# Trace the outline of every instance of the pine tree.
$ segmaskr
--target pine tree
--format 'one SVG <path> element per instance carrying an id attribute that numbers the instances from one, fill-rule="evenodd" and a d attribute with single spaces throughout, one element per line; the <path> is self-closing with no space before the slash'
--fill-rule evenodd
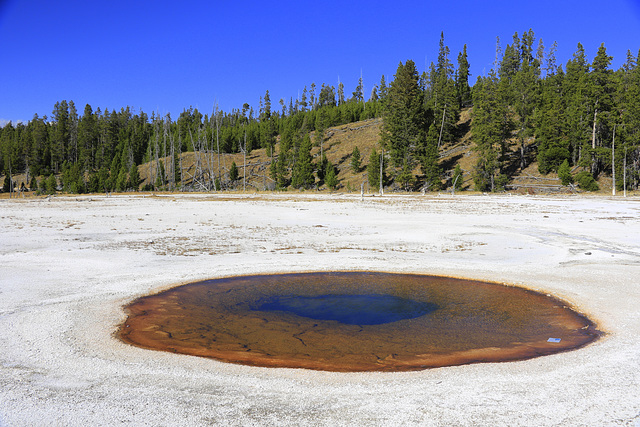
<path id="1" fill-rule="evenodd" d="M 536 127 L 535 132 L 538 149 L 537 159 L 539 172 L 543 174 L 558 170 L 559 166 L 565 161 L 571 161 L 570 142 L 567 132 L 567 125 L 564 86 L 564 74 L 560 66 L 555 74 L 548 75 L 542 84 L 540 105 L 535 118 Z"/>
<path id="2" fill-rule="evenodd" d="M 615 104 L 620 114 L 618 119 L 620 124 L 617 129 L 616 150 L 616 173 L 619 178 L 617 182 L 620 190 L 637 187 L 637 181 L 639 177 L 637 164 L 640 164 L 640 116 L 638 112 L 640 108 L 640 67 L 638 63 L 640 51 L 637 58 L 629 51 L 625 63 L 618 72 L 616 99 Z M 635 165 L 635 170 L 630 170 L 628 165 Z"/>
<path id="3" fill-rule="evenodd" d="M 289 184 L 289 172 L 288 170 L 290 161 L 294 156 L 291 151 L 294 145 L 294 135 L 295 131 L 294 126 L 295 126 L 294 122 L 290 120 L 285 125 L 282 132 L 279 147 L 279 152 L 277 162 L 272 165 L 272 178 L 276 183 L 276 189 L 285 189 Z"/>
<path id="4" fill-rule="evenodd" d="M 562 185 L 568 185 L 572 183 L 573 183 L 573 178 L 571 174 L 571 169 L 570 167 L 567 159 L 565 159 L 558 169 L 558 177 L 560 178 Z"/>
<path id="5" fill-rule="evenodd" d="M 380 185 L 380 156 L 374 147 L 370 154 L 369 161 L 367 168 L 367 175 L 370 188 L 374 191 L 378 189 Z"/>
<path id="6" fill-rule="evenodd" d="M 45 181 L 45 190 L 47 194 L 55 194 L 57 190 L 57 187 L 58 183 L 56 178 L 54 174 L 51 174 Z"/>
<path id="7" fill-rule="evenodd" d="M 558 70 L 558 66 L 556 62 L 557 43 L 555 40 L 548 52 L 546 59 L 545 77 L 556 74 Z"/>
<path id="8" fill-rule="evenodd" d="M 268 90 L 267 89 L 264 98 L 264 103 L 263 107 L 260 112 L 260 119 L 261 121 L 268 120 L 271 116 L 271 104 L 270 95 Z"/>
<path id="9" fill-rule="evenodd" d="M 438 163 L 439 159 L 437 146 L 439 135 L 434 123 L 432 123 L 429 128 L 426 140 L 426 144 L 420 159 L 422 170 L 424 174 L 425 183 L 424 188 L 430 191 L 435 191 L 439 190 L 441 185 L 440 178 L 440 168 Z"/>
<path id="10" fill-rule="evenodd" d="M 411 191 L 415 183 L 415 178 L 412 172 L 412 170 L 408 163 L 405 163 L 400 171 L 395 178 L 395 182 L 405 191 Z"/>
<path id="11" fill-rule="evenodd" d="M 514 108 L 518 117 L 518 124 L 517 135 L 520 142 L 520 169 L 523 170 L 526 166 L 526 160 L 527 148 L 526 143 L 527 139 L 533 136 L 534 128 L 534 113 L 539 102 L 539 85 L 540 69 L 538 61 L 532 58 L 531 53 L 531 44 L 533 41 L 533 31 L 524 34 L 523 39 L 523 47 L 522 62 L 518 70 L 513 78 L 512 87 L 512 92 L 514 96 Z"/>
<path id="12" fill-rule="evenodd" d="M 60 169 L 64 161 L 68 160 L 69 130 L 69 115 L 68 104 L 66 100 L 64 100 L 55 104 L 53 112 L 53 117 L 55 121 L 55 126 L 53 136 L 51 151 L 52 155 L 51 160 L 51 167 L 56 174 Z"/>
<path id="13" fill-rule="evenodd" d="M 98 130 L 95 116 L 90 105 L 86 103 L 83 115 L 80 120 L 78 126 L 78 139 L 79 161 L 82 163 L 85 170 L 89 170 L 96 167 L 95 156 L 98 143 Z"/>
<path id="14" fill-rule="evenodd" d="M 67 160 L 74 163 L 78 163 L 78 123 L 79 121 L 77 111 L 74 103 L 71 99 L 68 104 L 69 109 L 69 113 L 68 117 L 69 121 L 69 152 Z"/>
<path id="15" fill-rule="evenodd" d="M 383 145 L 389 152 L 393 166 L 400 169 L 412 169 L 420 154 L 424 150 L 425 140 L 425 127 L 426 123 L 422 100 L 423 95 L 418 83 L 418 75 L 413 61 L 407 60 L 405 64 L 400 63 L 385 102 L 385 109 L 381 134 Z"/>
<path id="16" fill-rule="evenodd" d="M 444 38 L 444 34 L 441 33 L 439 48 L 438 60 L 429 77 L 429 81 L 427 95 L 427 107 L 432 110 L 433 121 L 437 124 L 438 135 L 437 148 L 439 149 L 442 144 L 452 141 L 454 138 L 455 129 L 458 119 L 460 111 L 460 104 L 458 98 L 454 76 L 454 69 L 452 64 L 449 59 L 450 49 L 445 45 Z"/>
<path id="17" fill-rule="evenodd" d="M 336 107 L 336 99 L 335 90 L 334 86 L 322 84 L 321 86 L 320 92 L 318 98 L 318 105 L 319 111 L 323 110 L 323 107 Z"/>
<path id="18" fill-rule="evenodd" d="M 79 194 L 84 192 L 85 186 L 83 176 L 83 171 L 82 171 L 79 163 L 64 162 L 61 178 L 63 189 L 66 192 Z"/>
<path id="19" fill-rule="evenodd" d="M 520 56 L 516 48 L 512 45 L 507 45 L 498 70 L 498 76 L 501 81 L 505 82 L 507 87 L 511 88 L 516 75 L 520 68 Z M 512 99 L 512 95 L 509 100 L 511 103 Z M 516 34 L 515 39 L 517 36 L 517 32 Z"/>
<path id="20" fill-rule="evenodd" d="M 106 167 L 102 167 L 97 174 L 97 184 L 98 192 L 108 192 L 112 190 L 110 179 L 109 171 Z"/>
<path id="21" fill-rule="evenodd" d="M 332 191 L 335 190 L 338 184 L 337 173 L 334 166 L 331 162 L 328 162 L 327 165 L 326 170 L 325 183 L 328 188 Z"/>
<path id="22" fill-rule="evenodd" d="M 320 162 L 317 166 L 317 175 L 319 180 L 324 182 L 327 170 L 329 163 L 325 153 L 323 153 Z"/>
<path id="23" fill-rule="evenodd" d="M 378 93 L 381 104 L 384 108 L 384 102 L 386 101 L 388 93 L 388 88 L 386 84 L 385 77 L 386 76 L 382 75 L 379 87 Z"/>
<path id="24" fill-rule="evenodd" d="M 307 133 L 303 139 L 299 149 L 297 158 L 292 173 L 292 187 L 299 189 L 310 189 L 315 183 L 315 179 L 313 175 L 313 168 L 311 152 L 311 140 Z"/>
<path id="25" fill-rule="evenodd" d="M 239 172 L 236 164 L 235 161 L 233 161 L 229 172 L 229 177 L 230 181 L 234 182 L 238 180 Z"/>
<path id="26" fill-rule="evenodd" d="M 591 158 L 591 174 L 596 177 L 603 165 L 604 159 L 610 156 L 610 148 L 605 146 L 609 143 L 613 125 L 611 116 L 613 105 L 613 93 L 614 89 L 613 74 L 609 67 L 612 59 L 606 52 L 604 44 L 602 43 L 592 64 L 592 71 L 589 77 L 589 83 L 588 90 L 591 103 L 594 113 L 593 112 L 591 147 L 585 146 L 585 152 L 588 152 Z M 587 167 L 588 161 L 587 157 L 583 155 L 582 164 Z"/>
<path id="27" fill-rule="evenodd" d="M 281 143 L 279 148 L 279 152 L 278 157 L 276 162 L 272 164 L 272 178 L 276 184 L 276 188 L 281 190 L 286 188 L 288 185 L 287 167 L 288 159 L 288 151 L 286 147 Z"/>
<path id="28" fill-rule="evenodd" d="M 302 95 L 299 102 L 300 108 L 302 112 L 306 111 L 308 104 L 307 100 L 308 95 L 308 91 L 306 85 L 303 90 Z"/>
<path id="29" fill-rule="evenodd" d="M 259 124 L 260 134 L 261 146 L 267 150 L 267 155 L 271 156 L 276 142 L 276 133 L 277 133 L 275 121 L 273 118 L 266 118 Z"/>
<path id="30" fill-rule="evenodd" d="M 356 102 L 361 102 L 364 100 L 363 95 L 363 84 L 362 77 L 360 77 L 358 81 L 358 85 L 357 86 L 352 94 L 352 100 Z"/>
<path id="31" fill-rule="evenodd" d="M 467 54 L 467 45 L 465 44 L 462 51 L 458 56 L 458 69 L 456 75 L 456 84 L 455 84 L 459 107 L 461 108 L 470 106 L 471 102 L 471 90 L 468 82 L 470 75 L 469 69 L 470 67 Z"/>
<path id="32" fill-rule="evenodd" d="M 353 173 L 359 173 L 361 170 L 361 155 L 359 150 L 357 146 L 355 146 L 352 152 L 350 165 Z"/>
<path id="33" fill-rule="evenodd" d="M 7 175 L 6 173 L 3 183 L 2 190 L 5 193 L 9 193 L 11 190 L 12 192 L 12 180 L 8 173 Z"/>
<path id="34" fill-rule="evenodd" d="M 311 110 L 315 110 L 316 106 L 316 102 L 317 102 L 315 94 L 316 85 L 313 81 L 310 86 L 309 95 L 309 109 Z"/>
<path id="35" fill-rule="evenodd" d="M 140 180 L 140 176 L 139 174 L 137 165 L 134 163 L 132 163 L 129 173 L 129 180 L 127 184 L 127 187 L 133 189 L 134 191 L 138 191 L 139 190 Z"/>
<path id="36" fill-rule="evenodd" d="M 116 182 L 115 185 L 116 191 L 121 192 L 125 190 L 126 189 L 127 179 L 127 174 L 124 165 L 123 165 L 117 176 Z"/>
<path id="37" fill-rule="evenodd" d="M 456 191 L 458 191 L 462 190 L 464 180 L 462 168 L 461 168 L 460 164 L 456 164 L 452 177 L 452 185 Z"/>
<path id="38" fill-rule="evenodd" d="M 587 63 L 583 46 L 578 43 L 576 52 L 573 54 L 572 59 L 567 62 L 565 77 L 563 81 L 563 104 L 565 105 L 567 134 L 571 156 L 571 164 L 576 164 L 586 153 L 582 153 L 584 144 L 590 142 L 591 130 L 591 119 L 594 113 L 588 94 L 588 78 L 589 66 Z"/>
<path id="39" fill-rule="evenodd" d="M 509 123 L 504 121 L 508 114 L 507 108 L 499 89 L 499 82 L 495 73 L 492 69 L 487 77 L 479 78 L 474 88 L 474 119 L 472 123 L 472 137 L 475 144 L 474 148 L 478 153 L 478 159 L 474 168 L 473 174 L 476 191 L 496 191 L 496 180 L 501 172 L 501 160 L 506 149 L 506 142 L 511 130 Z"/>

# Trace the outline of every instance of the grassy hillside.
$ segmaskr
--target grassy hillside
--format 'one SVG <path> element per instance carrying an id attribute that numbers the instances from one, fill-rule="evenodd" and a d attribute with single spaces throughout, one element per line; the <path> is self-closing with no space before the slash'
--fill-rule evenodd
<path id="1" fill-rule="evenodd" d="M 377 118 L 328 128 L 325 132 L 323 150 L 327 158 L 338 170 L 339 187 L 336 191 L 359 191 L 362 183 L 366 192 L 370 192 L 366 169 L 371 152 L 375 148 L 379 151 L 380 131 L 383 119 Z M 441 146 L 441 164 L 444 174 L 443 184 L 446 185 L 456 164 L 460 163 L 465 173 L 465 186 L 472 188 L 471 171 L 476 157 L 471 149 L 470 132 L 470 110 L 464 110 L 459 121 L 460 136 L 454 143 Z M 252 151 L 246 158 L 246 190 L 261 191 L 273 189 L 273 181 L 270 177 L 269 170 L 271 159 L 264 148 Z M 211 164 L 214 176 L 218 176 L 218 155 L 214 153 L 196 155 L 190 152 L 182 154 L 183 183 L 188 186 L 192 185 L 198 162 L 206 171 Z M 243 154 L 223 154 L 219 155 L 222 181 L 228 181 L 229 171 L 233 162 L 238 166 L 240 179 L 234 183 L 233 188 L 243 190 Z M 147 163 L 139 167 L 143 187 L 153 181 L 155 165 Z M 362 170 L 355 174 L 351 168 L 351 154 L 356 146 L 360 150 L 362 161 Z M 321 148 L 315 145 L 312 150 L 314 162 L 318 163 L 321 157 Z M 324 185 L 318 189 L 326 190 Z M 314 132 L 310 136 L 314 141 Z M 278 143 L 274 152 L 278 152 Z M 419 168 L 413 172 L 419 174 Z"/>
<path id="2" fill-rule="evenodd" d="M 182 154 L 179 159 L 184 187 L 194 191 L 206 191 L 201 178 L 194 183 L 194 176 L 204 176 L 204 180 L 209 180 L 209 169 L 216 179 L 219 170 L 224 190 L 268 191 L 274 189 L 274 183 L 270 176 L 269 169 L 272 160 L 264 149 L 256 149 L 246 156 L 246 172 L 244 167 L 245 161 L 242 154 L 224 154 L 187 152 Z M 323 149 L 327 158 L 338 170 L 339 185 L 336 191 L 345 192 L 359 192 L 362 184 L 365 192 L 377 192 L 369 187 L 366 169 L 371 151 L 375 148 L 379 151 L 380 131 L 383 119 L 378 118 L 333 127 L 326 129 Z M 443 189 L 450 190 L 453 171 L 458 163 L 463 171 L 463 190 L 470 191 L 474 188 L 472 172 L 477 159 L 471 136 L 471 109 L 465 109 L 461 113 L 457 128 L 457 138 L 452 142 L 444 144 L 440 149 L 440 161 Z M 518 145 L 514 140 L 507 155 L 508 159 L 513 159 L 510 170 L 512 179 L 507 189 L 514 192 L 531 194 L 568 192 L 572 190 L 560 186 L 560 181 L 554 172 L 544 176 L 538 172 L 534 149 L 529 150 L 527 167 L 522 171 L 519 167 Z M 141 181 L 141 188 L 154 183 L 157 170 L 155 161 L 138 166 Z M 351 168 L 351 154 L 356 145 L 360 151 L 362 160 L 362 170 L 355 174 Z M 611 177 L 601 176 L 598 180 L 602 193 L 611 194 Z M 233 162 L 238 166 L 239 179 L 231 184 L 229 180 L 229 171 Z M 318 163 L 321 157 L 319 145 L 312 148 L 313 161 Z M 18 175 L 13 177 L 18 189 L 24 181 L 27 184 L 25 175 Z M 161 159 L 166 168 L 169 158 Z M 414 174 L 419 176 L 420 170 L 416 167 Z M 317 190 L 328 191 L 324 185 Z M 398 190 L 392 186 L 387 191 Z M 275 154 L 279 147 L 276 143 Z M 313 131 L 310 137 L 314 140 Z"/>

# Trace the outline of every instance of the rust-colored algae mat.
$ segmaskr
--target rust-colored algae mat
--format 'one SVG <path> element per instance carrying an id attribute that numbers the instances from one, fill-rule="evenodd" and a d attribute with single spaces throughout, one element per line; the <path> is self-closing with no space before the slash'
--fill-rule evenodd
<path id="1" fill-rule="evenodd" d="M 573 310 L 564 301 L 522 288 L 470 280 L 425 275 L 363 272 L 321 272 L 247 276 L 208 280 L 177 287 L 158 294 L 140 298 L 125 308 L 129 315 L 119 331 L 119 336 L 126 342 L 141 347 L 212 358 L 222 361 L 256 366 L 301 368 L 346 372 L 369 371 L 407 371 L 472 363 L 522 360 L 579 348 L 597 339 L 601 334 L 589 319 Z"/>

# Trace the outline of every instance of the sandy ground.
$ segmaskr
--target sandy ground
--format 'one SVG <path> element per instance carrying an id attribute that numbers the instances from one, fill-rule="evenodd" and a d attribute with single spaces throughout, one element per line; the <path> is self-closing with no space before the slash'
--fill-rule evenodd
<path id="1" fill-rule="evenodd" d="M 489 196 L 394 196 L 376 197 L 308 195 L 292 197 L 286 194 L 237 196 L 96 196 L 0 201 L 0 426 L 117 425 L 555 425 L 640 425 L 640 198 Z M 336 373 L 291 369 L 256 368 L 137 348 L 121 343 L 112 335 L 124 317 L 122 306 L 138 296 L 190 281 L 239 274 L 337 269 L 414 272 L 474 278 L 523 285 L 563 298 L 596 321 L 608 336 L 580 350 L 518 362 L 470 365 L 404 373 Z"/>

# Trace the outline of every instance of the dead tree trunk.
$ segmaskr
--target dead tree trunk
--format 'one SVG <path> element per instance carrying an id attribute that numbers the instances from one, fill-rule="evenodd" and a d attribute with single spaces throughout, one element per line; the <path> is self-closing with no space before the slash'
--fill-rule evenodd
<path id="1" fill-rule="evenodd" d="M 169 170 L 169 181 L 170 191 L 174 191 L 176 186 L 175 179 L 175 147 L 173 135 L 171 134 L 169 138 L 170 140 L 170 168 L 166 168 Z"/>
<path id="2" fill-rule="evenodd" d="M 160 124 L 158 121 L 155 129 L 154 148 L 154 161 L 155 159 L 152 177 L 152 184 L 156 191 L 158 190 L 156 183 L 158 182 L 159 164 L 159 146 L 158 142 L 159 138 L 159 128 Z"/>
<path id="3" fill-rule="evenodd" d="M 383 171 L 384 153 L 384 149 L 382 149 L 381 152 L 380 165 L 380 169 L 379 190 L 381 197 L 383 194 Z"/>
<path id="4" fill-rule="evenodd" d="M 615 196 L 616 194 L 616 185 L 615 164 L 615 138 L 616 126 L 618 125 L 614 125 L 613 133 L 612 148 L 612 195 Z"/>
<path id="5" fill-rule="evenodd" d="M 216 190 L 215 179 L 213 168 L 213 160 L 212 156 L 213 152 L 213 140 L 211 140 L 211 143 L 206 150 L 206 158 L 208 171 L 209 185 L 209 190 Z M 207 133 L 205 128 L 205 134 L 204 139 Z M 213 132 L 212 137 L 213 139 Z"/>
<path id="6" fill-rule="evenodd" d="M 200 155 L 200 149 L 199 144 L 194 143 L 192 133 L 190 128 L 189 130 L 189 134 L 192 145 L 194 149 L 194 157 L 195 163 L 194 168 L 193 181 L 192 185 L 195 190 L 196 185 L 198 185 L 202 188 L 203 187 L 202 180 L 203 175 L 201 162 Z"/>
<path id="7" fill-rule="evenodd" d="M 524 170 L 526 166 L 525 155 L 525 140 L 524 136 L 521 136 L 520 156 L 521 165 L 521 170 Z M 521 135 L 524 135 L 524 128 L 522 128 L 521 133 Z"/>
<path id="8" fill-rule="evenodd" d="M 627 149 L 625 146 L 625 153 L 623 163 L 623 187 L 624 197 L 627 197 L 626 188 L 626 171 L 627 153 Z"/>
<path id="9" fill-rule="evenodd" d="M 446 110 L 446 104 L 445 107 L 443 111 L 442 121 L 441 122 L 441 126 L 438 143 L 437 148 L 440 149 L 442 136 Z"/>
<path id="10" fill-rule="evenodd" d="M 221 186 L 222 180 L 221 170 L 220 151 L 219 138 L 220 116 L 220 112 L 218 111 L 217 104 L 216 105 L 214 111 L 215 111 L 216 129 L 216 141 L 217 147 L 218 169 L 218 181 Z M 222 189 L 217 189 L 220 190 Z"/>

